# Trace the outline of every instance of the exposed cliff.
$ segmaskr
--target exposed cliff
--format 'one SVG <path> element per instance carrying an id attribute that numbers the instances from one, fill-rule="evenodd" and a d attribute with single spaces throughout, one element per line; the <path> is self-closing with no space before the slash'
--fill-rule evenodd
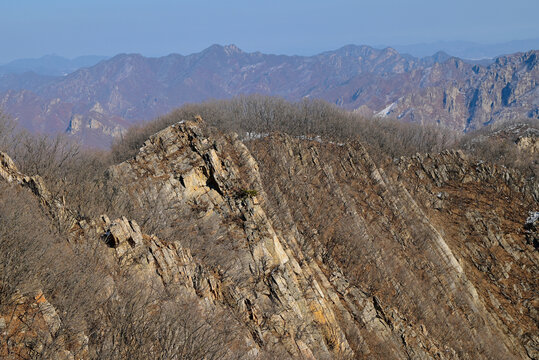
<path id="1" fill-rule="evenodd" d="M 518 172 L 479 163 L 458 152 L 402 158 L 387 166 L 376 166 L 361 143 L 336 144 L 296 139 L 286 135 L 272 135 L 244 143 L 235 135 L 218 133 L 198 119 L 171 125 L 148 139 L 134 158 L 110 168 L 106 174 L 115 198 L 133 219 L 83 219 L 66 209 L 62 202 L 49 198 L 43 186 L 31 186 L 31 179 L 19 173 L 7 156 L 2 155 L 0 174 L 6 181 L 32 188 L 45 209 L 67 226 L 70 244 L 87 244 L 98 247 L 103 270 L 97 294 L 106 304 L 129 300 L 122 296 L 122 281 L 129 277 L 139 287 L 168 295 L 166 299 L 144 305 L 144 314 L 156 314 L 158 309 L 180 301 L 209 319 L 219 313 L 221 321 L 210 322 L 212 331 L 225 326 L 230 339 L 218 343 L 221 357 L 240 353 L 242 357 L 445 359 L 537 358 L 538 284 L 535 276 L 539 262 L 533 225 L 526 225 L 527 212 L 537 210 L 539 191 L 537 182 L 524 179 Z M 100 343 L 110 341 L 106 332 L 95 334 L 88 323 L 74 339 L 59 347 L 58 353 L 82 358 L 98 356 Z M 125 349 L 109 358 L 142 355 Z M 105 306 L 99 310 L 105 320 L 114 314 Z M 57 314 L 58 323 L 61 328 L 63 314 Z"/>
<path id="2" fill-rule="evenodd" d="M 537 49 L 525 53 L 503 56 L 496 59 L 495 63 L 485 68 L 480 66 L 471 66 L 457 59 L 452 59 L 442 64 L 435 64 L 425 72 L 421 87 L 412 91 L 396 101 L 387 114 L 403 120 L 423 123 L 436 122 L 455 129 L 467 131 L 481 128 L 485 125 L 504 120 L 525 119 L 539 119 L 539 91 L 538 82 L 539 76 L 538 53 Z"/>

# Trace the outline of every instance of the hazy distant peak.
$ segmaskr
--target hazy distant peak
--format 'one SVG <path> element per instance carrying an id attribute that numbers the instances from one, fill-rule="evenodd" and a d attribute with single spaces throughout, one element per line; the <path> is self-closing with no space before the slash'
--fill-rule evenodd
<path id="1" fill-rule="evenodd" d="M 367 45 L 359 45 L 349 44 L 335 50 L 333 51 L 327 51 L 320 54 L 320 55 L 337 54 L 345 56 L 355 55 L 353 56 L 368 56 L 374 54 L 378 54 L 381 50 L 372 47 Z"/>
<path id="2" fill-rule="evenodd" d="M 538 61 L 539 50 L 529 50 L 529 51 L 517 53 L 516 54 L 504 55 L 496 57 L 494 63 L 501 66 L 506 65 L 510 62 L 521 61 L 527 64 L 530 71 L 537 63 Z"/>
<path id="3" fill-rule="evenodd" d="M 145 59 L 147 58 L 138 53 L 123 53 L 116 55 L 109 60 L 114 61 L 122 60 L 122 61 L 126 60 L 139 59 Z"/>
<path id="4" fill-rule="evenodd" d="M 391 54 L 399 54 L 398 51 L 391 47 L 387 47 L 382 50 L 384 53 Z"/>
<path id="5" fill-rule="evenodd" d="M 18 59 L 0 66 L 0 74 L 20 74 L 28 72 L 34 72 L 39 75 L 58 76 L 66 75 L 84 67 L 89 67 L 94 65 L 103 60 L 108 58 L 104 56 L 89 55 L 87 56 L 81 56 L 71 59 L 53 54 L 49 54 L 38 58 Z"/>
<path id="6" fill-rule="evenodd" d="M 483 124 L 510 117 L 538 118 L 539 114 L 536 103 L 537 51 L 500 57 L 495 65 L 484 67 L 469 60 L 465 61 L 440 51 L 421 59 L 397 52 L 394 48 L 377 49 L 369 46 L 351 45 L 309 57 L 247 53 L 232 45 L 211 45 L 201 52 L 184 56 L 175 54 L 150 58 L 137 54 L 121 54 L 87 69 L 76 71 L 69 75 L 50 79 L 32 74 L 3 77 L 0 83 L 0 91 L 6 91 L 0 99 L 6 111 L 19 119 L 27 128 L 39 131 L 65 131 L 71 118 L 84 119 L 85 127 L 95 138 L 96 120 L 104 130 L 103 136 L 108 136 L 118 128 L 123 128 L 127 124 L 161 115 L 180 105 L 211 99 L 221 99 L 243 94 L 258 93 L 280 96 L 293 101 L 308 97 L 323 99 L 348 109 L 356 109 L 363 106 L 366 114 L 380 113 L 405 121 L 428 123 L 435 122 L 460 131 L 478 128 Z M 99 112 L 89 110 L 98 102 L 103 110 Z M 503 74 L 503 79 L 511 79 L 509 84 L 496 78 L 497 74 Z M 34 93 L 22 93 L 25 89 Z"/>
<path id="7" fill-rule="evenodd" d="M 224 50 L 227 54 L 231 55 L 229 54 L 239 53 L 243 53 L 243 51 L 238 47 L 235 44 L 232 44 L 224 46 Z"/>
<path id="8" fill-rule="evenodd" d="M 487 59 L 492 59 L 503 54 L 510 54 L 518 52 L 526 51 L 530 49 L 539 49 L 539 37 L 533 39 L 517 40 L 500 43 L 486 44 L 467 41 L 441 41 L 429 43 L 422 43 L 403 45 L 393 45 L 400 53 L 407 53 L 417 57 L 427 57 L 439 51 L 443 51 L 451 55 L 464 59 L 473 60 L 477 62 Z"/>
<path id="9" fill-rule="evenodd" d="M 233 44 L 225 45 L 224 46 L 219 44 L 213 44 L 207 48 L 202 51 L 203 54 L 211 53 L 214 54 L 219 54 L 232 55 L 242 53 L 244 53 L 240 48 Z"/>
<path id="10" fill-rule="evenodd" d="M 452 56 L 447 53 L 443 51 L 437 51 L 436 53 L 431 56 L 436 60 L 445 61 L 452 57 Z"/>

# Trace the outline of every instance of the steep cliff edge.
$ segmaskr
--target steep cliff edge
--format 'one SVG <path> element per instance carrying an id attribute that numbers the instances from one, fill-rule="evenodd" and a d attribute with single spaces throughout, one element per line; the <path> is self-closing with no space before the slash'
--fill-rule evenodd
<path id="1" fill-rule="evenodd" d="M 0 176 L 7 181 L 31 188 L 52 217 L 66 224 L 70 244 L 86 244 L 101 249 L 99 261 L 104 269 L 96 296 L 113 302 L 129 300 L 121 297 L 122 279 L 131 278 L 139 287 L 167 295 L 166 300 L 145 304 L 145 313 L 154 314 L 157 308 L 184 301 L 210 320 L 215 313 L 228 321 L 212 321 L 212 331 L 225 329 L 230 339 L 218 343 L 221 357 L 241 353 L 243 358 L 382 358 L 386 359 L 535 358 L 538 352 L 537 273 L 539 258 L 531 230 L 524 228 L 528 212 L 537 210 L 538 184 L 522 178 L 517 172 L 477 163 L 458 152 L 402 158 L 390 166 L 376 166 L 361 143 L 336 144 L 296 139 L 286 135 L 273 135 L 243 143 L 236 135 L 218 133 L 198 119 L 172 125 L 149 138 L 134 158 L 109 168 L 106 178 L 114 188 L 114 200 L 126 211 L 125 217 L 112 221 L 104 215 L 96 219 L 80 219 L 47 193 L 38 178 L 21 175 L 6 155 L 2 154 Z M 86 341 L 64 341 L 58 353 L 77 358 L 97 357 L 100 341 L 107 342 L 105 334 L 92 334 L 89 325 L 74 337 Z M 126 351 L 112 354 L 118 358 L 142 355 Z M 112 314 L 100 308 L 104 319 Z M 61 328 L 63 314 L 56 314 Z"/>

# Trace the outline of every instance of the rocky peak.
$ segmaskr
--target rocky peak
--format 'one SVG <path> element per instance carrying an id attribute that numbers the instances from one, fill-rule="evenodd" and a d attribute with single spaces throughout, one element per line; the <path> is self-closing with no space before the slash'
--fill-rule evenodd
<path id="1" fill-rule="evenodd" d="M 301 354 L 308 357 L 335 354 L 348 354 L 352 351 L 337 315 L 334 303 L 337 299 L 333 289 L 324 285 L 330 282 L 314 263 L 306 262 L 294 253 L 293 245 L 277 235 L 264 209 L 265 195 L 258 173 L 258 166 L 250 153 L 237 136 L 211 135 L 211 131 L 200 120 L 178 123 L 152 136 L 144 145 L 135 158 L 110 169 L 111 176 L 122 181 L 129 190 L 144 204 L 158 200 L 163 208 L 173 210 L 163 219 L 168 224 L 178 220 L 174 214 L 181 215 L 180 208 L 192 208 L 198 219 L 198 226 L 207 229 L 215 239 L 227 239 L 225 244 L 214 244 L 211 250 L 198 249 L 195 255 L 202 256 L 207 259 L 209 268 L 221 273 L 222 287 L 227 306 L 244 315 L 248 327 L 252 329 L 255 342 L 262 346 L 282 342 L 286 350 L 297 357 Z M 187 236 L 197 237 L 196 232 Z"/>
<path id="2" fill-rule="evenodd" d="M 228 55 L 236 53 L 243 53 L 243 52 L 240 48 L 233 44 L 228 45 L 224 46 L 224 49 L 225 51 Z"/>

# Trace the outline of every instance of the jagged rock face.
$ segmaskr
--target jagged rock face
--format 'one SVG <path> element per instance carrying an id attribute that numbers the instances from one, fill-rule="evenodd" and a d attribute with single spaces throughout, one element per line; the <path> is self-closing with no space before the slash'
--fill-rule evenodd
<path id="1" fill-rule="evenodd" d="M 123 182 L 130 193 L 141 202 L 142 207 L 151 202 L 158 201 L 159 207 L 171 210 L 162 220 L 171 225 L 179 220 L 175 214 L 182 216 L 181 208 L 192 208 L 197 214 L 198 227 L 206 229 L 204 233 L 184 233 L 182 242 L 204 241 L 204 237 L 211 237 L 209 252 L 220 252 L 212 256 L 205 254 L 207 264 L 219 274 L 223 295 L 222 302 L 243 317 L 255 340 L 261 347 L 282 345 L 292 355 L 314 358 L 352 355 L 343 325 L 338 321 L 339 311 L 343 306 L 328 280 L 315 263 L 304 258 L 297 248 L 293 237 L 285 239 L 277 235 L 264 209 L 265 195 L 258 175 L 256 163 L 245 146 L 236 137 L 220 136 L 208 139 L 203 123 L 175 124 L 153 136 L 135 158 L 111 169 L 110 176 Z"/>
<path id="2" fill-rule="evenodd" d="M 526 222 L 530 211 L 538 211 L 539 183 L 522 178 L 518 172 L 475 162 L 458 151 L 396 159 L 392 164 L 376 165 L 360 143 L 338 144 L 301 140 L 284 135 L 273 135 L 244 143 L 236 136 L 217 133 L 198 120 L 178 123 L 152 136 L 133 159 L 110 168 L 106 176 L 116 186 L 118 201 L 127 200 L 135 220 L 124 217 L 112 221 L 106 216 L 90 220 L 79 219 L 52 198 L 45 200 L 46 188 L 34 192 L 53 215 L 59 212 L 70 225 L 70 242 L 97 242 L 107 250 L 101 261 L 134 277 L 144 286 L 195 299 L 192 304 L 208 311 L 219 309 L 241 324 L 236 328 L 247 358 L 264 357 L 266 350 L 281 350 L 292 358 L 476 359 L 537 359 L 538 287 L 536 276 L 538 264 L 536 220 Z M 25 186 L 30 183 L 2 153 L 0 177 Z M 115 273 L 103 275 L 102 297 L 107 297 L 115 291 Z"/>
<path id="3" fill-rule="evenodd" d="M 526 123 L 515 123 L 510 126 L 494 132 L 488 136 L 495 138 L 499 138 L 503 140 L 508 140 L 516 144 L 518 148 L 522 151 L 526 152 L 533 156 L 535 153 L 539 152 L 539 129 L 533 127 Z"/>
<path id="4" fill-rule="evenodd" d="M 248 143 L 255 160 L 235 137 L 210 136 L 201 124 L 180 124 L 163 131 L 150 139 L 135 158 L 111 170 L 111 177 L 120 179 L 141 204 L 157 202 L 170 212 L 160 220 L 172 225 L 180 209 L 190 206 L 197 213 L 199 226 L 207 229 L 197 237 L 210 236 L 236 245 L 232 248 L 218 247 L 214 249 L 236 260 L 220 275 L 227 305 L 240 312 L 246 312 L 257 342 L 268 345 L 279 337 L 293 356 L 299 348 L 318 357 L 338 351 L 358 357 L 379 356 L 392 358 L 423 357 L 455 358 L 470 356 L 489 359 L 502 353 L 505 358 L 533 357 L 537 342 L 533 334 L 537 304 L 529 302 L 510 311 L 502 307 L 529 297 L 537 289 L 532 275 L 537 266 L 537 254 L 518 230 L 524 222 L 514 221 L 511 226 L 503 222 L 481 229 L 476 223 L 493 221 L 494 215 L 484 215 L 481 207 L 468 209 L 466 213 L 453 213 L 455 228 L 446 226 L 447 215 L 439 215 L 445 203 L 436 195 L 432 200 L 434 215 L 414 188 L 422 180 L 426 189 L 472 184 L 487 188 L 491 197 L 509 190 L 509 198 L 520 199 L 513 205 L 530 211 L 537 201 L 537 184 L 524 181 L 518 174 L 484 166 L 476 169 L 460 154 L 444 155 L 431 165 L 429 158 L 411 159 L 424 165 L 410 176 L 407 172 L 412 165 L 387 175 L 375 165 L 362 145 L 310 144 L 286 137 L 272 137 Z M 522 285 L 508 304 L 502 290 L 491 290 L 503 285 L 471 270 L 483 261 L 461 250 L 471 232 L 467 226 L 476 226 L 476 238 L 499 238 L 506 246 L 497 245 L 495 251 L 511 252 L 511 245 L 522 250 L 522 255 L 510 255 L 511 262 L 490 265 L 509 275 L 507 265 L 528 270 L 513 273 Z M 204 252 L 196 251 L 195 256 L 203 254 L 210 267 L 219 269 L 221 259 L 208 257 Z M 298 317 L 302 318 L 301 325 L 310 328 L 308 337 L 298 337 Z M 513 316 L 525 325 L 518 327 L 506 325 Z M 518 214 L 501 211 L 502 218 Z M 317 243 L 326 251 L 316 252 Z M 249 189 L 257 195 L 245 196 Z M 492 247 L 484 249 L 496 256 Z"/>
<path id="5" fill-rule="evenodd" d="M 53 197 L 46 187 L 43 180 L 39 175 L 31 176 L 27 176 L 19 172 L 12 159 L 6 154 L 0 151 L 0 178 L 9 183 L 15 183 L 27 188 L 36 196 L 37 196 L 48 212 L 51 217 L 55 218 L 64 223 L 66 223 L 66 227 L 69 228 L 75 220 L 71 211 L 65 207 L 60 200 Z"/>
<path id="6" fill-rule="evenodd" d="M 175 285 L 180 286 L 182 290 L 175 290 L 180 292 L 198 296 L 212 301 L 222 298 L 219 280 L 208 272 L 193 258 L 189 249 L 183 247 L 179 242 L 166 242 L 161 240 L 154 235 L 147 235 L 142 232 L 139 225 L 133 220 L 129 220 L 124 217 L 112 221 L 105 214 L 98 219 L 87 221 L 80 221 L 72 227 L 71 240 L 90 239 L 100 239 L 109 249 L 110 258 L 103 261 L 118 262 L 122 268 L 132 271 L 139 279 L 159 288 Z M 106 292 L 111 293 L 113 289 L 109 286 Z"/>
<path id="7" fill-rule="evenodd" d="M 516 54 L 497 58 L 495 63 L 488 67 L 472 66 L 465 64 L 461 61 L 453 59 L 442 64 L 435 64 L 425 74 L 420 88 L 413 90 L 397 100 L 386 114 L 405 121 L 424 123 L 435 122 L 459 130 L 467 131 L 481 128 L 483 125 L 503 120 L 526 119 L 539 119 L 539 93 L 538 82 L 539 78 L 538 51 L 533 50 L 522 54 Z"/>
<path id="8" fill-rule="evenodd" d="M 14 294 L 11 300 L 12 306 L 9 307 L 6 312 L 0 315 L 0 340 L 10 339 L 7 341 L 0 341 L 0 358 L 12 358 L 27 359 L 32 358 L 33 353 L 39 353 L 45 347 L 52 342 L 52 337 L 57 333 L 61 326 L 61 321 L 55 309 L 44 296 L 42 292 L 38 291 L 32 296 L 24 296 L 19 293 Z M 55 353 L 56 359 L 61 360 L 73 358 L 71 352 L 66 350 Z"/>

